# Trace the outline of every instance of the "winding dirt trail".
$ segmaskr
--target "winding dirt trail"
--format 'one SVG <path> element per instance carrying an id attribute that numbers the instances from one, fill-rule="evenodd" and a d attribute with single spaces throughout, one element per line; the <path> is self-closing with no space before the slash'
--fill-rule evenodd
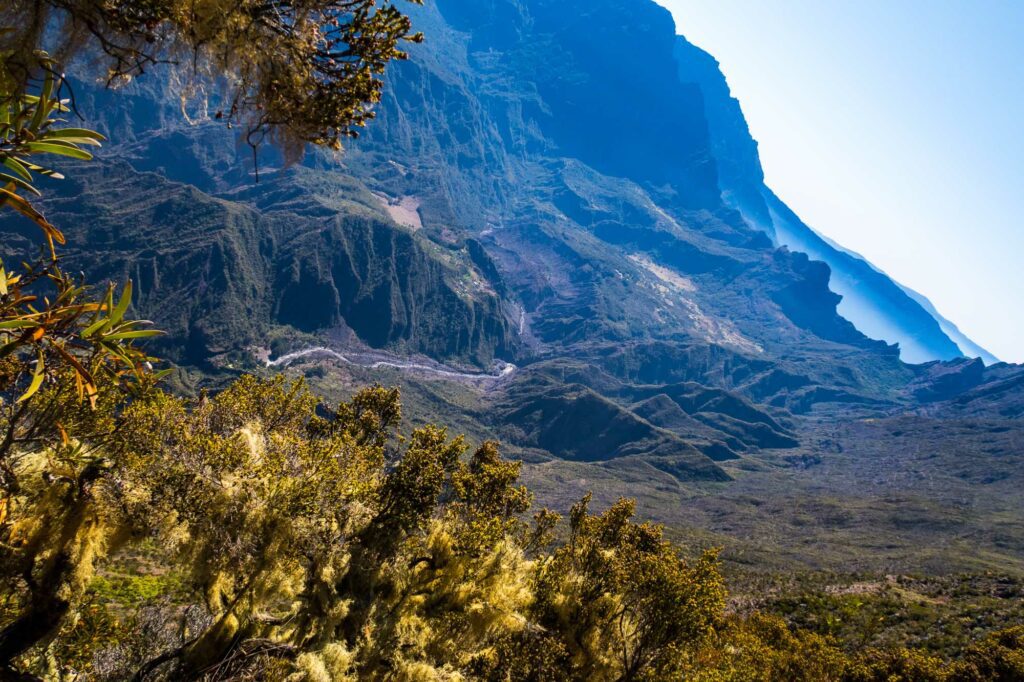
<path id="1" fill-rule="evenodd" d="M 411 370 L 424 372 L 447 378 L 458 379 L 470 379 L 474 380 L 487 379 L 494 380 L 506 377 L 516 371 L 517 367 L 511 363 L 502 363 L 494 374 L 483 372 L 479 373 L 461 372 L 451 369 L 418 363 L 384 360 L 367 363 L 362 363 L 352 359 L 341 353 L 327 347 L 317 346 L 285 354 L 273 360 L 266 360 L 266 367 L 286 366 L 297 359 L 314 355 L 326 355 L 350 365 L 373 369 L 384 367 L 390 367 L 402 370 Z"/>

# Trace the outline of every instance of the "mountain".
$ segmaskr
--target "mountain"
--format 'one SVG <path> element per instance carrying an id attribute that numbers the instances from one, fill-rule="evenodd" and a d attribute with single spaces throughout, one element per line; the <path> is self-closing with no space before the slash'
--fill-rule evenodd
<path id="1" fill-rule="evenodd" d="M 777 245 L 783 245 L 828 264 L 831 270 L 830 289 L 843 296 L 838 311 L 868 337 L 899 344 L 902 358 L 911 363 L 951 359 L 965 355 L 983 358 L 988 364 L 998 361 L 938 314 L 930 303 L 903 287 L 859 256 L 831 242 L 806 225 L 765 183 L 756 143 L 751 136 L 739 103 L 731 94 L 724 74 L 713 57 L 679 35 L 675 48 L 681 81 L 697 84 L 704 96 L 709 130 L 718 168 L 723 201 L 741 213 L 748 222 L 769 234 Z"/>
<path id="2" fill-rule="evenodd" d="M 1000 360 L 966 336 L 955 324 L 941 315 L 935 308 L 931 301 L 921 294 L 904 285 L 900 285 L 905 292 L 924 309 L 935 318 L 943 332 L 956 343 L 966 357 L 979 357 L 987 364 L 997 364 Z"/>
<path id="3" fill-rule="evenodd" d="M 67 164 L 68 181 L 48 183 L 44 211 L 69 234 L 70 263 L 93 281 L 134 279 L 135 312 L 168 332 L 153 349 L 180 366 L 176 387 L 192 391 L 244 371 L 302 373 L 323 393 L 338 398 L 371 381 L 400 385 L 412 425 L 439 420 L 477 440 L 498 436 L 525 463 L 524 476 L 543 502 L 562 509 L 590 489 L 597 505 L 636 496 L 644 514 L 733 550 L 732 560 L 812 566 L 986 567 L 1009 562 L 1024 569 L 1024 520 L 1019 509 L 1021 368 L 969 361 L 929 309 L 868 263 L 817 236 L 765 187 L 755 143 L 715 61 L 677 36 L 670 13 L 648 0 L 441 0 L 409 10 L 426 41 L 390 69 L 376 120 L 340 156 L 312 149 L 300 165 L 286 166 L 270 146 L 251 151 L 198 100 L 184 100 L 158 70 L 112 93 L 80 78 L 75 91 L 79 111 L 113 141 L 92 164 Z M 24 253 L 30 233 L 15 217 L 3 217 L 0 256 Z M 951 555 L 961 537 L 984 535 L 986 552 Z"/>

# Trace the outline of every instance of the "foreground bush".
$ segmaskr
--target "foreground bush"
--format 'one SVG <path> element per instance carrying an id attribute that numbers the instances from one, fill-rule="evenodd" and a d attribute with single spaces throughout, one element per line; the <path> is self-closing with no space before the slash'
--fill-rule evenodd
<path id="1" fill-rule="evenodd" d="M 494 443 L 485 443 L 467 458 L 465 442 L 436 427 L 421 428 L 400 444 L 393 433 L 401 415 L 397 391 L 371 387 L 334 410 L 321 405 L 301 384 L 245 377 L 215 397 L 188 401 L 155 390 L 123 406 L 84 410 L 93 420 L 106 408 L 109 434 L 102 443 L 103 471 L 82 494 L 72 481 L 37 480 L 18 494 L 4 526 L 6 641 L 40 635 L 16 659 L 20 668 L 58 676 L 69 656 L 98 678 L 185 678 L 256 673 L 299 680 L 343 679 L 347 676 L 417 678 L 474 674 L 503 679 L 513 669 L 538 678 L 633 679 L 668 669 L 712 631 L 724 608 L 724 592 L 713 555 L 688 566 L 654 526 L 632 522 L 633 504 L 623 501 L 599 516 L 589 513 L 586 499 L 572 510 L 569 542 L 550 553 L 544 550 L 557 517 L 545 509 L 529 524 L 519 519 L 531 504 L 528 491 L 515 485 L 520 465 L 502 460 Z M 141 552 L 157 574 L 179 575 L 176 597 L 152 601 L 158 612 L 146 614 L 115 595 L 100 606 L 110 632 L 95 641 L 79 627 L 92 585 L 109 581 L 102 575 Z M 23 462 L 60 456 L 55 447 Z M 39 600 L 42 582 L 53 597 Z M 65 565 L 54 584 L 53 564 Z"/>
<path id="2" fill-rule="evenodd" d="M 687 563 L 654 525 L 633 521 L 633 503 L 624 500 L 595 515 L 584 498 L 570 511 L 565 542 L 550 544 L 559 517 L 544 509 L 525 522 L 531 495 L 517 483 L 519 464 L 502 460 L 490 441 L 469 453 L 463 440 L 429 425 L 402 439 L 395 434 L 402 414 L 397 391 L 370 387 L 334 409 L 321 404 L 300 382 L 244 377 L 217 396 L 183 400 L 154 389 L 121 404 L 100 401 L 94 409 L 79 404 L 75 391 L 49 386 L 39 394 L 66 413 L 67 430 L 104 434 L 96 443 L 70 438 L 20 458 L 22 486 L 3 521 L 2 645 L 24 644 L 4 662 L 10 675 L 56 679 L 255 679 L 305 681 L 364 679 L 429 680 L 1011 680 L 1024 679 L 1024 629 L 1007 630 L 975 644 L 952 663 L 912 650 L 870 650 L 850 656 L 828 637 L 794 630 L 776 616 L 727 616 L 723 582 L 713 553 Z M 44 476 L 42 463 L 85 448 L 102 464 L 90 480 Z"/>

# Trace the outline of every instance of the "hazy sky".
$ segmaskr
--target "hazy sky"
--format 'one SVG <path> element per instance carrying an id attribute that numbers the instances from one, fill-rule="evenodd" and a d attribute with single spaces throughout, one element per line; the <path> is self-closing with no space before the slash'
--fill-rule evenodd
<path id="1" fill-rule="evenodd" d="M 720 62 L 758 143 L 767 182 L 811 227 L 862 255 L 902 283 L 926 295 L 942 313 L 972 339 L 1005 361 L 1024 361 L 1024 0 L 857 0 L 657 0 L 674 13 L 678 32 L 713 55 Z"/>

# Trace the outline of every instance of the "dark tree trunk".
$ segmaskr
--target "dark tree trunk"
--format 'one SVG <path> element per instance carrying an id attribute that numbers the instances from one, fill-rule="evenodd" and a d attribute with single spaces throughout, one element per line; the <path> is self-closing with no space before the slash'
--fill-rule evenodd
<path id="1" fill-rule="evenodd" d="M 12 669 L 13 660 L 34 646 L 55 634 L 71 605 L 66 600 L 58 597 L 59 587 L 67 578 L 72 566 L 67 554 L 62 551 L 35 590 L 27 611 L 0 631 L 0 668 Z"/>
<path id="2" fill-rule="evenodd" d="M 96 465 L 88 465 L 78 477 L 77 484 L 68 493 L 66 500 L 67 510 L 61 522 L 60 549 L 52 559 L 45 564 L 40 578 L 33 584 L 30 578 L 31 597 L 25 612 L 0 631 L 0 671 L 15 671 L 13 660 L 38 644 L 48 642 L 55 636 L 71 607 L 71 601 L 61 596 L 63 588 L 69 586 L 76 568 L 68 548 L 89 518 L 87 507 L 91 498 L 90 491 L 91 485 L 102 472 Z"/>

